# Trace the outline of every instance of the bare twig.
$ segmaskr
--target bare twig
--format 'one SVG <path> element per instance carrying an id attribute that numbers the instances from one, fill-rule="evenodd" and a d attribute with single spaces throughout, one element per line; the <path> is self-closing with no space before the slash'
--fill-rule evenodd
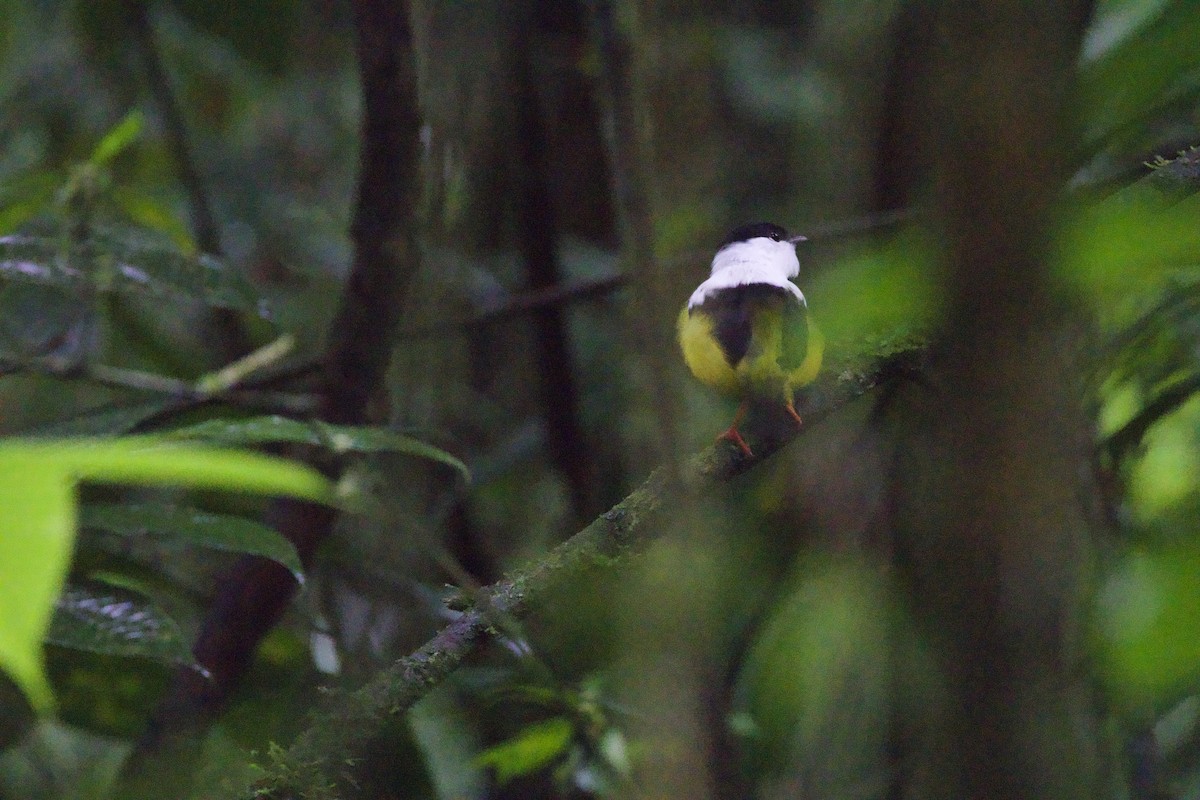
<path id="1" fill-rule="evenodd" d="M 1158 421 L 1184 404 L 1200 390 L 1200 375 L 1194 375 L 1180 381 L 1164 390 L 1124 425 L 1108 437 L 1102 446 L 1114 461 L 1126 455 L 1140 444 L 1147 431 Z"/>
<path id="2" fill-rule="evenodd" d="M 295 337 L 290 334 L 286 334 L 215 371 L 196 380 L 196 387 L 202 392 L 216 393 L 244 383 L 248 376 L 277 363 L 291 353 L 295 345 Z"/>
<path id="3" fill-rule="evenodd" d="M 879 231 L 884 231 L 916 221 L 920 216 L 920 211 L 913 208 L 901 208 L 853 218 L 841 219 L 814 225 L 803 229 L 809 241 L 813 243 L 858 237 Z"/>
<path id="4" fill-rule="evenodd" d="M 253 389 L 240 382 L 209 386 L 169 377 L 160 374 L 100 364 L 68 364 L 56 359 L 43 358 L 23 361 L 0 361 L 0 376 L 25 373 L 69 380 L 80 380 L 106 387 L 165 396 L 189 408 L 219 402 L 247 408 L 272 409 L 284 413 L 303 414 L 312 412 L 316 406 L 316 397 L 306 394 Z"/>
<path id="5" fill-rule="evenodd" d="M 181 403 L 194 405 L 220 401 L 249 408 L 270 408 L 294 414 L 310 414 L 316 407 L 316 399 L 311 395 L 250 388 L 250 379 L 263 377 L 257 371 L 273 365 L 293 346 L 291 337 L 282 337 L 223 368 L 196 381 L 181 380 L 157 373 L 93 363 L 75 363 L 49 357 L 22 360 L 0 359 L 0 375 L 28 373 L 69 380 L 82 380 L 109 388 L 162 395 Z M 265 380 L 277 380 L 277 375 L 269 375 Z"/>
<path id="6" fill-rule="evenodd" d="M 597 300 L 626 288 L 631 280 L 627 274 L 619 274 L 578 279 L 540 288 L 534 288 L 511 294 L 491 304 L 485 304 L 479 312 L 471 316 L 401 329 L 397 334 L 400 339 L 430 338 L 461 331 L 466 328 L 491 324 L 519 317 L 541 309 Z M 877 214 L 819 223 L 803 228 L 810 245 L 857 237 L 898 227 L 918 219 L 921 213 L 914 209 L 901 209 Z M 712 255 L 707 249 L 700 256 Z"/>
<path id="7" fill-rule="evenodd" d="M 628 279 L 623 274 L 593 278 L 589 278 L 526 291 L 507 298 L 504 302 L 488 308 L 458 325 L 482 325 L 501 321 L 528 313 L 541 308 L 597 299 L 620 289 L 626 285 Z"/>

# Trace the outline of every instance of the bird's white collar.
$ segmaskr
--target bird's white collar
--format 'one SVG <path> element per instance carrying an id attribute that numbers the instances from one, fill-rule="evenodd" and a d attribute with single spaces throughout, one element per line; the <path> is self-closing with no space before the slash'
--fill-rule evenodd
<path id="1" fill-rule="evenodd" d="M 716 253 L 713 259 L 710 277 L 695 290 L 686 305 L 690 309 L 703 303 L 708 295 L 716 291 L 751 284 L 767 284 L 785 289 L 793 293 L 802 304 L 806 302 L 801 290 L 789 279 L 798 275 L 799 265 L 793 242 L 777 241 L 764 237 L 757 237 L 747 241 L 735 242 L 724 247 Z"/>

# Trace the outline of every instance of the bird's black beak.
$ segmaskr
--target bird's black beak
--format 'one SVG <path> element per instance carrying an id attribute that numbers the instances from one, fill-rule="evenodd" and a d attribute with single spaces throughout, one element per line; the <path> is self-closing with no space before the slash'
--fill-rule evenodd
<path id="1" fill-rule="evenodd" d="M 809 240 L 803 235 L 795 235 L 797 236 L 790 237 L 787 241 L 793 244 L 795 244 Z"/>

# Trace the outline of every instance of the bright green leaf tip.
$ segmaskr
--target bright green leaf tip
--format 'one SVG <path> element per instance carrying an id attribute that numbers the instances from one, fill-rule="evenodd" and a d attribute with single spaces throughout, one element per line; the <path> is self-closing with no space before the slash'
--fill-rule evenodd
<path id="1" fill-rule="evenodd" d="M 53 711 L 53 697 L 42 663 L 42 643 L 69 567 L 77 527 L 76 486 L 80 481 L 186 486 L 289 496 L 330 504 L 336 500 L 332 484 L 317 471 L 303 464 L 254 453 L 167 441 L 156 437 L 129 437 L 113 439 L 14 439 L 0 442 L 0 529 L 4 530 L 6 557 L 0 564 L 0 668 L 10 675 L 40 714 Z"/>
<path id="2" fill-rule="evenodd" d="M 53 692 L 41 664 L 37 650 L 29 650 L 29 656 L 21 655 L 19 650 L 0 645 L 0 666 L 13 680 L 29 700 L 34 710 L 40 714 L 50 714 L 55 708 Z"/>
<path id="3" fill-rule="evenodd" d="M 181 443 L 148 436 L 113 439 L 9 440 L 0 445 L 0 465 L 19 459 L 32 463 L 53 464 L 66 476 L 74 480 L 152 485 L 174 485 L 256 493 L 287 495 L 329 504 L 335 500 L 332 484 L 317 471 L 305 465 L 279 458 L 238 450 Z"/>
<path id="4" fill-rule="evenodd" d="M 101 139 L 88 160 L 91 165 L 98 166 L 104 165 L 129 147 L 140 135 L 144 127 L 145 121 L 144 114 L 138 109 L 133 109 Z"/>
<path id="5" fill-rule="evenodd" d="M 480 754 L 475 760 L 479 766 L 489 766 L 495 769 L 497 782 L 503 785 L 514 778 L 534 773 L 562 755 L 570 744 L 573 731 L 571 721 L 563 717 L 556 717 L 530 724 L 513 738 L 492 747 Z"/>

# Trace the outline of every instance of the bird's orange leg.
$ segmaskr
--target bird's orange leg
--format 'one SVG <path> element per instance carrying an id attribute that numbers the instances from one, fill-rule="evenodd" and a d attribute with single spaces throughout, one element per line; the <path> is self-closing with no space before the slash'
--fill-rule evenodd
<path id="1" fill-rule="evenodd" d="M 803 425 L 802 420 L 795 408 L 792 400 L 788 400 L 785 407 L 788 413 L 795 421 L 798 426 Z"/>
<path id="2" fill-rule="evenodd" d="M 738 426 L 744 417 L 747 410 L 747 402 L 742 402 L 739 407 L 729 428 L 717 436 L 717 441 L 726 440 L 731 442 L 735 445 L 748 457 L 753 457 L 753 452 L 738 431 Z"/>

